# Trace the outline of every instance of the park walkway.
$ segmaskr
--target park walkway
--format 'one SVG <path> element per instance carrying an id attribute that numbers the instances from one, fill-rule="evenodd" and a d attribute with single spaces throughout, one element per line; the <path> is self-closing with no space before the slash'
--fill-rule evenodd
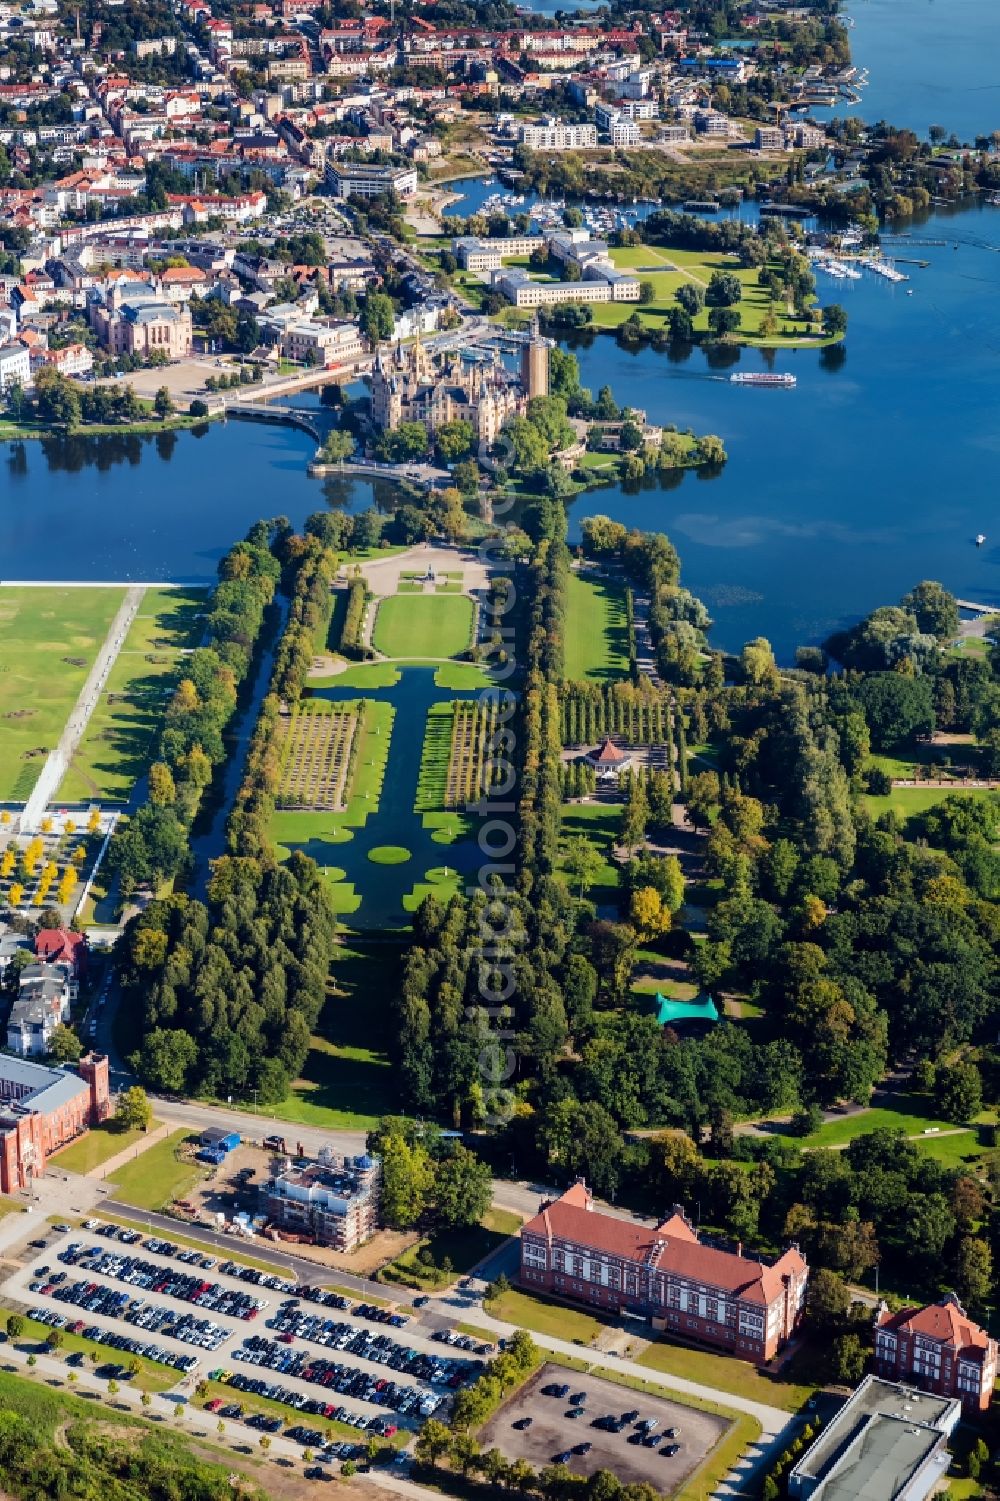
<path id="1" fill-rule="evenodd" d="M 37 833 L 49 803 L 55 798 L 77 750 L 144 597 L 146 586 L 133 586 L 128 588 L 56 746 L 49 754 L 20 816 L 20 832 Z"/>
<path id="2" fill-rule="evenodd" d="M 153 1130 L 148 1132 L 144 1137 L 128 1146 L 88 1171 L 85 1176 L 102 1180 L 106 1180 L 123 1167 L 144 1153 L 161 1140 L 169 1136 L 174 1128 L 170 1123 L 161 1123 Z"/>

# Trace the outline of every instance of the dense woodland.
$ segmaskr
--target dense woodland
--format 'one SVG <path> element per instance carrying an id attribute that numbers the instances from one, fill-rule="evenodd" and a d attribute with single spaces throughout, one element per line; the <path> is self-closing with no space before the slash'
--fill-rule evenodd
<path id="1" fill-rule="evenodd" d="M 885 1283 L 914 1293 L 954 1286 L 975 1310 L 992 1301 L 993 1173 L 937 1162 L 890 1130 L 877 1130 L 840 1153 L 802 1153 L 795 1138 L 817 1128 L 823 1107 L 867 1101 L 890 1068 L 902 1068 L 916 1110 L 961 1125 L 1000 1099 L 995 1037 L 1000 991 L 1000 806 L 995 795 L 952 794 L 902 826 L 891 812 L 874 813 L 867 794 L 886 791 L 893 757 L 917 758 L 922 738 L 934 731 L 973 731 L 980 742 L 952 754 L 990 772 L 997 754 L 997 684 L 993 657 L 949 654 L 958 614 L 945 590 L 928 583 L 820 649 L 803 650 L 797 669 L 780 671 L 764 639 L 729 660 L 705 650 L 703 606 L 681 587 L 676 554 L 665 537 L 642 535 L 594 517 L 583 547 L 649 594 L 660 668 L 676 663 L 677 622 L 686 625 L 684 662 L 666 691 L 563 683 L 563 597 L 570 557 L 553 507 L 527 566 L 517 572 L 524 689 L 515 737 L 521 764 L 519 857 L 514 880 L 443 906 L 430 897 L 417 915 L 399 1003 L 398 1054 L 406 1107 L 473 1128 L 487 1120 L 497 1133 L 484 1149 L 552 1182 L 583 1174 L 601 1194 L 617 1193 L 649 1210 L 684 1201 L 715 1231 L 774 1250 L 795 1237 L 817 1265 L 855 1279 L 880 1264 Z M 561 836 L 562 748 L 608 731 L 629 739 L 629 713 L 642 741 L 673 720 L 674 768 L 627 782 L 620 808 L 617 918 L 600 913 L 588 894 L 598 875 L 586 840 Z M 638 951 L 644 946 L 685 961 L 702 991 L 747 999 L 753 1022 L 726 1021 L 701 1035 L 661 1027 L 631 996 Z M 686 932 L 678 914 L 684 894 L 676 862 L 643 852 L 644 840 L 666 832 L 679 786 L 693 827 L 702 829 L 704 932 Z M 498 1024 L 510 1033 L 517 1071 L 485 1102 L 480 1047 Z M 792 1122 L 769 1137 L 733 1133 L 740 1118 L 777 1114 Z M 500 1015 L 484 1006 L 481 975 L 492 968 Z M 856 1334 L 840 1329 L 838 1350 L 854 1351 Z"/>
<path id="2" fill-rule="evenodd" d="M 330 620 L 332 556 L 316 536 L 296 537 L 284 523 L 254 528 L 255 545 L 241 544 L 223 560 L 209 618 L 209 637 L 227 643 L 221 652 L 244 679 L 259 629 L 239 631 L 246 594 L 233 584 L 248 582 L 252 560 L 269 583 L 268 600 L 279 581 L 290 599 L 288 623 L 275 652 L 269 695 L 264 700 L 227 828 L 229 854 L 213 862 L 204 903 L 180 891 L 150 903 L 128 926 L 117 953 L 120 977 L 135 1010 L 141 1044 L 133 1062 L 146 1083 L 165 1092 L 254 1096 L 261 1103 L 282 1100 L 301 1069 L 323 1005 L 336 934 L 336 921 L 323 878 L 314 862 L 297 852 L 281 867 L 266 831 L 277 783 L 277 720 L 281 705 L 297 703 L 316 641 L 325 638 Z M 186 719 L 180 740 L 165 742 L 185 759 L 193 755 L 201 721 Z M 143 838 L 147 823 L 174 814 L 170 804 L 149 803 L 131 822 Z"/>

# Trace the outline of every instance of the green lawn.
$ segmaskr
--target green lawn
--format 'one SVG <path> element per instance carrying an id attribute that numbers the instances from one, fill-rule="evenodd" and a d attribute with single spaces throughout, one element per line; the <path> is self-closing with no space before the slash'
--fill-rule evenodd
<path id="1" fill-rule="evenodd" d="M 640 1365 L 708 1387 L 792 1412 L 798 1411 L 814 1393 L 815 1387 L 772 1379 L 747 1362 L 733 1357 L 664 1342 L 656 1342 L 637 1358 Z"/>
<path id="2" fill-rule="evenodd" d="M 445 865 L 438 867 L 432 867 L 424 872 L 423 879 L 417 882 L 409 893 L 403 897 L 403 909 L 409 913 L 415 913 L 426 896 L 433 895 L 446 905 L 452 897 L 464 889 L 467 880 L 453 867 Z"/>
<path id="3" fill-rule="evenodd" d="M 942 787 L 894 787 L 889 794 L 880 796 L 865 795 L 862 800 L 875 818 L 890 810 L 902 821 L 925 811 L 953 794 L 982 799 L 993 797 L 997 795 L 987 789 L 965 788 L 957 782 L 953 785 Z"/>
<path id="4" fill-rule="evenodd" d="M 205 591 L 183 589 L 148 589 L 127 636 L 58 795 L 67 801 L 94 798 L 127 800 L 134 783 L 147 769 L 151 745 L 162 720 L 164 709 L 182 672 L 186 652 L 198 644 L 201 636 Z"/>
<path id="5" fill-rule="evenodd" d="M 486 1310 L 491 1316 L 529 1330 L 583 1345 L 592 1345 L 607 1322 L 581 1310 L 512 1288 L 495 1298 L 489 1299 Z"/>
<path id="6" fill-rule="evenodd" d="M 399 984 L 401 953 L 398 942 L 349 934 L 348 942 L 338 950 L 332 971 L 333 987 L 328 994 L 301 1077 L 293 1083 L 288 1097 L 275 1110 L 280 1119 L 334 1129 L 367 1129 L 398 1106 L 397 1088 L 387 1048 L 391 1034 L 390 1006 Z"/>
<path id="7" fill-rule="evenodd" d="M 124 596 L 124 588 L 29 588 L 1 587 L 0 592 L 0 800 L 24 801 L 34 786 L 48 752 L 55 746 Z"/>
<path id="8" fill-rule="evenodd" d="M 181 1159 L 178 1154 L 179 1146 L 192 1139 L 187 1129 L 179 1129 L 116 1171 L 113 1181 L 115 1198 L 139 1209 L 157 1211 L 176 1199 L 184 1198 L 195 1182 L 207 1175 L 202 1165 Z"/>
<path id="9" fill-rule="evenodd" d="M 165 1364 L 142 1357 L 134 1357 L 138 1361 L 139 1370 L 129 1383 L 139 1390 L 153 1393 L 167 1391 L 181 1380 L 181 1372 Z M 96 1366 L 122 1363 L 127 1365 L 133 1357 L 90 1339 L 64 1330 L 58 1354 L 62 1359 L 76 1352 L 97 1356 Z M 24 1331 L 15 1343 L 20 1347 L 35 1347 L 45 1344 L 46 1338 L 51 1331 L 49 1326 L 26 1317 Z M 0 1309 L 0 1321 L 5 1322 L 10 1309 Z"/>
<path id="10" fill-rule="evenodd" d="M 561 843 L 565 845 L 569 841 L 583 835 L 596 846 L 602 856 L 603 863 L 595 883 L 587 893 L 588 899 L 600 904 L 616 901 L 619 881 L 619 867 L 611 858 L 612 848 L 618 835 L 622 814 L 622 805 L 601 803 L 563 805 L 561 812 Z"/>
<path id="11" fill-rule="evenodd" d="M 565 675 L 568 681 L 621 679 L 628 673 L 628 636 L 623 586 L 615 582 L 571 572 L 567 581 L 565 630 Z"/>
<path id="12" fill-rule="evenodd" d="M 522 1221 L 516 1214 L 491 1207 L 479 1226 L 463 1230 L 441 1230 L 422 1238 L 420 1242 L 382 1270 L 381 1280 L 428 1290 L 435 1290 L 448 1285 L 497 1249 L 511 1236 L 519 1232 Z M 451 1262 L 451 1270 L 440 1270 L 445 1259 Z M 421 1261 L 421 1256 L 430 1253 L 430 1262 Z"/>
<path id="13" fill-rule="evenodd" d="M 956 1123 L 944 1121 L 929 1110 L 931 1102 L 928 1097 L 911 1094 L 897 1096 L 898 1104 L 892 1108 L 874 1107 L 863 1112 L 834 1119 L 799 1141 L 804 1149 L 828 1148 L 846 1145 L 857 1137 L 881 1128 L 901 1129 L 909 1136 L 918 1136 L 929 1128 L 944 1131 L 954 1129 Z"/>
<path id="14" fill-rule="evenodd" d="M 374 626 L 373 643 L 376 649 L 391 659 L 425 658 L 440 659 L 459 657 L 470 648 L 473 616 L 473 602 L 465 596 L 443 594 L 439 595 L 394 595 L 383 600 L 379 607 Z"/>
<path id="15" fill-rule="evenodd" d="M 714 271 L 721 270 L 735 274 L 742 284 L 742 299 L 738 305 L 742 327 L 735 337 L 738 342 L 764 342 L 779 348 L 802 342 L 817 346 L 831 341 L 820 337 L 810 337 L 804 330 L 804 324 L 788 318 L 782 303 L 771 303 L 769 295 L 759 285 L 758 269 L 741 267 L 735 257 L 719 252 L 677 249 L 642 245 L 611 250 L 612 259 L 617 266 L 634 270 L 654 287 L 654 300 L 637 308 L 635 304 L 599 304 L 593 307 L 595 327 L 616 327 L 636 310 L 645 326 L 654 328 L 663 326 L 666 313 L 674 306 L 676 290 L 687 281 L 706 288 Z M 760 340 L 760 325 L 768 308 L 772 308 L 777 319 L 778 333 L 769 340 Z M 708 331 L 708 311 L 706 307 L 693 319 L 696 332 Z"/>
<path id="16" fill-rule="evenodd" d="M 84 1136 L 65 1148 L 52 1159 L 61 1168 L 74 1173 L 87 1174 L 112 1158 L 120 1152 L 142 1141 L 147 1134 L 139 1130 L 121 1131 L 112 1121 L 94 1127 Z M 156 1130 L 160 1122 L 152 1121 L 150 1131 Z"/>

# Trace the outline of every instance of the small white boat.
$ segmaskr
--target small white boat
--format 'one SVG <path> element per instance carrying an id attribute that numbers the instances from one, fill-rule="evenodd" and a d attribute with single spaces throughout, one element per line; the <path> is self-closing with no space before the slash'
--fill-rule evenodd
<path id="1" fill-rule="evenodd" d="M 976 535 L 975 543 L 978 548 L 985 544 L 986 538 L 985 534 L 980 533 Z"/>

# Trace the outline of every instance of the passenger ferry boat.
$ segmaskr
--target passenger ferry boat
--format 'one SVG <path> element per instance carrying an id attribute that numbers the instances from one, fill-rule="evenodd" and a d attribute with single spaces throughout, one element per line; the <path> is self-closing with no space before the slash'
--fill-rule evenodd
<path id="1" fill-rule="evenodd" d="M 737 384 L 770 387 L 794 387 L 797 383 L 796 375 L 785 372 L 781 373 L 757 372 L 738 372 L 730 375 L 729 379 L 731 383 Z"/>

